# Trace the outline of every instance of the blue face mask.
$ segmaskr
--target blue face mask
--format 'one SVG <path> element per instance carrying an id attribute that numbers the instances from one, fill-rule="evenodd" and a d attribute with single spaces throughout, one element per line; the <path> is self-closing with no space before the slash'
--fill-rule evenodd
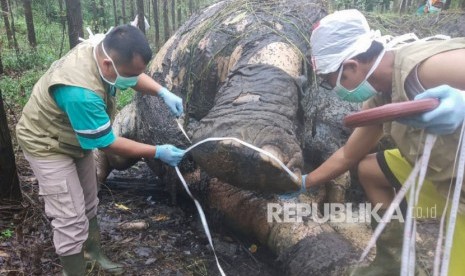
<path id="1" fill-rule="evenodd" d="M 103 51 L 105 55 L 111 62 L 117 76 L 114 82 L 111 82 L 106 79 L 103 75 L 99 66 L 97 66 L 100 74 L 103 80 L 107 82 L 108 84 L 112 85 L 121 90 L 125 90 L 130 87 L 132 87 L 136 85 L 138 80 L 138 76 L 128 77 L 124 77 L 119 74 L 113 61 L 109 55 L 107 53 L 104 47 L 102 41 L 101 46 Z M 95 50 L 94 52 L 94 58 L 95 56 Z"/>
<path id="2" fill-rule="evenodd" d="M 333 89 L 340 98 L 345 101 L 352 102 L 363 102 L 367 100 L 378 93 L 368 81 L 368 79 L 374 71 L 378 66 L 381 60 L 384 55 L 385 51 L 380 53 L 380 54 L 370 70 L 364 80 L 353 90 L 349 90 L 342 86 L 340 80 L 342 75 L 343 67 L 342 65 L 337 79 L 336 85 Z"/>

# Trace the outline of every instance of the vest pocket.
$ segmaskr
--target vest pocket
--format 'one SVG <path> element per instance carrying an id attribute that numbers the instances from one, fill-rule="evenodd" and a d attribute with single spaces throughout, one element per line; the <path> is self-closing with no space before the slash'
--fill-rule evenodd
<path id="1" fill-rule="evenodd" d="M 54 218 L 69 218 L 76 217 L 77 215 L 74 205 L 73 199 L 68 191 L 68 187 L 66 179 L 59 180 L 49 180 L 44 183 L 39 184 L 39 195 L 43 197 L 45 204 L 45 212 L 47 216 Z"/>

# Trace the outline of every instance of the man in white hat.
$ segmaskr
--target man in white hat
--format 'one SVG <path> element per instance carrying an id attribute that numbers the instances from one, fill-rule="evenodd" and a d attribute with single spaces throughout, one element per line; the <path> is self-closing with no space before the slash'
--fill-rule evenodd
<path id="1" fill-rule="evenodd" d="M 432 151 L 427 174 L 427 179 L 421 192 L 418 208 L 437 207 L 437 212 L 441 214 L 451 182 L 454 178 L 454 160 L 458 146 L 461 125 L 465 116 L 465 38 L 457 38 L 448 40 L 422 41 L 411 43 L 397 49 L 386 49 L 383 43 L 379 41 L 379 32 L 371 31 L 364 16 L 356 10 L 344 10 L 328 15 L 319 22 L 314 29 L 311 36 L 312 60 L 315 72 L 321 80 L 320 86 L 333 91 L 344 100 L 354 102 L 363 102 L 362 110 L 386 104 L 424 98 L 437 98 L 441 102 L 437 108 L 421 115 L 396 121 L 356 128 L 345 145 L 338 150 L 320 166 L 309 174 L 302 177 L 303 184 L 306 188 L 325 183 L 351 169 L 356 169 L 358 177 L 368 199 L 373 205 L 381 203 L 382 207 L 379 213 L 381 217 L 392 201 L 396 192 L 403 184 L 411 171 L 416 159 L 421 152 L 419 143 L 423 131 L 440 135 Z M 377 256 L 370 266 L 356 271 L 355 275 L 399 275 L 403 230 L 403 224 L 398 221 L 391 221 L 377 241 Z M 465 201 L 462 196 L 456 225 L 449 269 L 449 275 L 465 275 L 465 268 L 462 264 L 461 249 L 465 243 Z M 370 154 L 384 133 L 390 135 L 398 148 Z M 376 226 L 376 221 L 372 219 L 372 226 Z"/>

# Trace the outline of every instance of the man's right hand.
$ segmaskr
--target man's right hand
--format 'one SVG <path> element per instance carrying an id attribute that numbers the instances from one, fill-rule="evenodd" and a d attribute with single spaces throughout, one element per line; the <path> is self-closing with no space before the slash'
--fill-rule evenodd
<path id="1" fill-rule="evenodd" d="M 163 99 L 165 103 L 168 107 L 172 114 L 177 117 L 181 116 L 183 113 L 183 108 L 182 99 L 168 90 L 167 88 L 163 87 L 160 91 L 158 95 Z"/>
<path id="2" fill-rule="evenodd" d="M 164 145 L 157 145 L 156 148 L 156 153 L 154 158 L 160 160 L 169 165 L 174 167 L 177 166 L 182 159 L 185 153 L 185 150 L 180 149 L 172 145 L 166 144 Z"/>

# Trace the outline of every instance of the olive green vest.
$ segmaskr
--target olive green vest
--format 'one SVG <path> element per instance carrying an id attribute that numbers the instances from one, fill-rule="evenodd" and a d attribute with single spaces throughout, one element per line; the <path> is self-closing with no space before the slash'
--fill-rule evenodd
<path id="1" fill-rule="evenodd" d="M 392 83 L 392 94 L 390 99 L 383 98 L 382 94 L 369 100 L 369 106 L 385 104 L 391 102 L 401 102 L 409 100 L 404 89 L 404 85 L 407 77 L 417 64 L 419 64 L 428 58 L 439 53 L 451 50 L 465 48 L 465 38 L 455 38 L 455 39 L 436 41 L 430 41 L 426 42 L 422 41 L 405 46 L 395 51 L 395 56 Z M 455 177 L 453 175 L 454 165 L 454 161 L 458 147 L 460 132 L 460 128 L 452 134 L 448 135 L 438 136 L 435 144 L 432 150 L 427 173 L 427 178 L 434 183 L 441 194 L 446 195 L 451 182 Z M 424 143 L 426 135 L 423 130 L 410 127 L 394 121 L 383 124 L 384 132 L 392 137 L 401 153 L 411 164 L 414 164 L 417 158 L 423 151 Z M 461 196 L 461 211 L 465 213 L 465 197 Z M 465 187 L 462 184 L 462 195 Z"/>
<path id="2" fill-rule="evenodd" d="M 397 102 L 401 102 L 409 100 L 404 89 L 405 80 L 414 67 L 428 58 L 439 53 L 456 49 L 465 48 L 465 38 L 456 38 L 458 39 L 422 42 L 417 42 L 399 49 L 395 54 L 394 69 L 392 83 L 392 93 L 391 98 L 393 103 Z M 428 179 L 434 182 L 450 181 L 453 174 L 454 161 L 457 150 L 458 142 L 460 134 L 460 128 L 454 134 L 439 136 L 431 153 L 431 157 L 429 162 Z M 425 135 L 421 129 L 416 129 L 394 121 L 385 124 L 383 129 L 391 135 L 403 156 L 411 163 L 413 164 L 423 150 Z"/>
<path id="3" fill-rule="evenodd" d="M 48 70 L 39 80 L 35 85 L 30 98 L 24 108 L 21 118 L 16 127 L 16 131 L 18 142 L 22 149 L 33 156 L 41 158 L 56 158 L 63 154 L 73 157 L 83 157 L 85 152 L 80 146 L 73 129 L 67 116 L 56 104 L 50 93 L 52 87 L 56 85 L 65 85 L 81 87 L 93 91 L 103 99 L 107 107 L 107 111 L 111 119 L 115 112 L 115 98 L 108 92 L 110 88 L 108 84 L 101 79 L 96 62 L 93 56 L 93 46 L 88 42 L 82 42 L 75 47 L 62 58 L 54 62 Z"/>

